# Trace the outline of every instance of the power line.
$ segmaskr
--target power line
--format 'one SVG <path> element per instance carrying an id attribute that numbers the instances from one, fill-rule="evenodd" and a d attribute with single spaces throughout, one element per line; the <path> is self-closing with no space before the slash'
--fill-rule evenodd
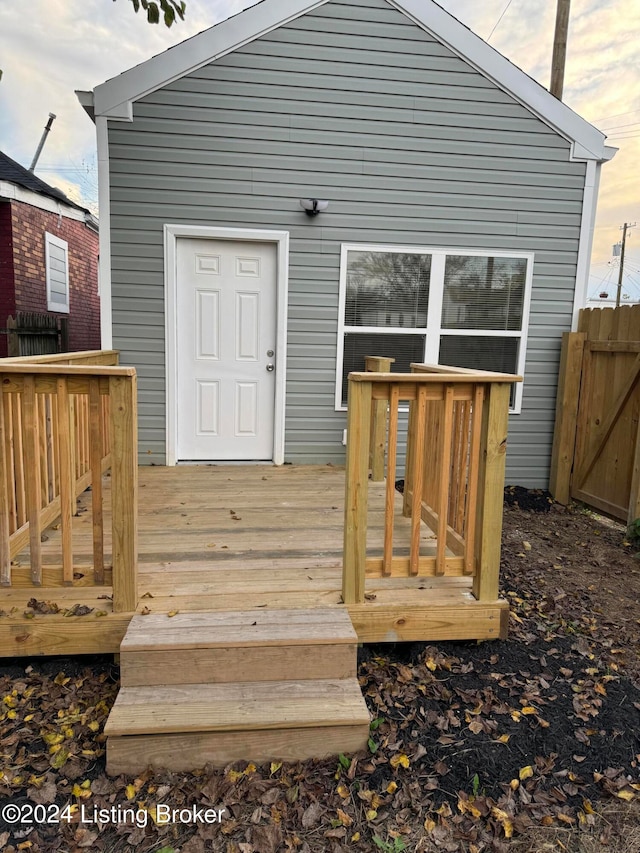
<path id="1" fill-rule="evenodd" d="M 492 36 L 505 15 L 509 8 L 513 0 L 508 0 L 508 1 L 503 11 L 485 41 L 489 42 Z"/>
<path id="2" fill-rule="evenodd" d="M 611 119 L 634 114 L 640 112 L 640 108 L 636 110 L 634 110 L 618 114 L 614 114 L 606 117 L 602 117 L 592 120 L 592 123 L 599 122 L 603 122 Z"/>
<path id="3" fill-rule="evenodd" d="M 603 132 L 607 133 L 612 130 L 620 129 L 624 128 L 640 126 L 640 122 L 634 122 L 626 124 L 620 125 L 611 126 L 613 127 L 603 129 Z"/>

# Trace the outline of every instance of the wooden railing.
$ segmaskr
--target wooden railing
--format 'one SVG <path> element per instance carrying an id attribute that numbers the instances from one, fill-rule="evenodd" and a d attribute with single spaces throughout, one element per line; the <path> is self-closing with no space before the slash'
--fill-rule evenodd
<path id="1" fill-rule="evenodd" d="M 12 586 L 12 559 L 29 546 L 30 582 L 34 587 L 74 584 L 73 520 L 77 497 L 91 485 L 93 584 L 106 584 L 111 574 L 114 611 L 133 611 L 137 603 L 137 543 L 136 539 L 137 481 L 136 373 L 133 368 L 117 366 L 117 353 L 109 350 L 0 360 L 0 585 Z M 45 529 L 60 519 L 61 558 L 59 570 L 47 567 L 46 578 L 43 571 L 42 536 Z M 103 473 L 111 469 L 111 572 L 106 564 Z"/>
<path id="2" fill-rule="evenodd" d="M 429 365 L 412 365 L 412 373 L 368 372 L 349 374 L 343 583 L 343 598 L 346 605 L 365 601 L 365 577 L 404 576 L 472 576 L 472 590 L 478 600 L 495 600 L 498 596 L 499 565 L 507 426 L 511 384 L 521 378 L 516 376 Z M 367 553 L 369 479 L 380 480 L 386 458 L 383 544 L 380 553 Z M 398 500 L 396 482 L 402 438 L 407 449 L 401 514 L 410 518 L 408 542 L 400 543 L 405 554 L 399 554 L 394 541 Z M 435 554 L 421 554 L 424 524 L 436 534 Z M 367 368 L 385 366 L 385 359 L 368 359 Z M 408 403 L 408 422 L 400 414 Z"/>

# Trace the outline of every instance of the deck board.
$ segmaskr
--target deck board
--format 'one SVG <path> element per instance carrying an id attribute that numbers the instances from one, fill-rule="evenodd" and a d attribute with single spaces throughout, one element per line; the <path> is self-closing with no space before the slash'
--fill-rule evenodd
<path id="1" fill-rule="evenodd" d="M 170 611 L 243 610 L 254 608 L 307 608 L 337 606 L 341 604 L 342 548 L 344 513 L 344 469 L 334 466 L 192 465 L 172 467 L 140 467 L 138 534 L 139 542 L 138 612 L 166 613 Z M 10 590 L 0 590 L 0 637 L 0 655 L 69 653 L 100 650 L 100 636 L 104 634 L 104 651 L 117 651 L 119 627 L 126 626 L 126 619 L 114 613 L 103 588 L 91 588 L 92 535 L 91 490 L 81 495 L 73 525 L 74 570 L 80 575 L 71 587 L 62 587 L 61 531 L 56 523 L 45 532 L 41 546 L 45 587 L 31 588 L 28 549 L 17 557 L 12 568 L 15 584 Z M 350 611 L 360 639 L 425 639 L 500 636 L 496 621 L 506 606 L 502 601 L 480 607 L 471 594 L 472 577 L 368 578 L 366 602 Z M 371 483 L 369 491 L 370 507 L 367 552 L 371 557 L 383 555 L 385 483 Z M 31 597 L 54 601 L 62 608 L 80 602 L 95 609 L 85 617 L 40 616 L 28 620 L 22 615 Z M 394 552 L 399 556 L 408 556 L 411 524 L 401 513 L 402 499 L 398 493 L 394 525 Z M 110 567 L 110 476 L 103 481 L 105 500 L 105 565 Z M 436 537 L 426 525 L 421 526 L 421 556 L 436 554 Z M 114 621 L 108 625 L 95 612 L 107 612 Z M 64 623 L 74 626 L 65 642 Z"/>

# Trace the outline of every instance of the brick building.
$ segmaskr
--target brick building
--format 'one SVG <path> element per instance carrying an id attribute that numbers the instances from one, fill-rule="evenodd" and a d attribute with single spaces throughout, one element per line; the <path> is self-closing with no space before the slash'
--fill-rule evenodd
<path id="1" fill-rule="evenodd" d="M 0 356 L 7 356 L 7 318 L 25 312 L 68 318 L 68 350 L 100 349 L 100 311 L 98 285 L 98 222 L 92 214 L 66 197 L 61 191 L 47 184 L 0 151 L 0 331 Z"/>

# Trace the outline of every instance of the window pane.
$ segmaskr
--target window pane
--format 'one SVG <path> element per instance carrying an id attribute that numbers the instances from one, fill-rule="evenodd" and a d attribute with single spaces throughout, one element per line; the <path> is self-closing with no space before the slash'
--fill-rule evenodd
<path id="1" fill-rule="evenodd" d="M 405 253 L 349 251 L 347 263 L 347 286 L 345 312 L 345 326 L 372 326 L 410 328 L 426 328 L 431 262 L 431 256 Z"/>
<path id="2" fill-rule="evenodd" d="M 519 343 L 519 338 L 503 338 L 475 336 L 448 336 L 442 335 L 440 345 L 439 364 L 449 366 L 516 374 L 517 370 Z M 515 384 L 511 386 L 510 406 L 513 407 L 515 402 Z"/>
<path id="3" fill-rule="evenodd" d="M 442 318 L 442 327 L 452 329 L 483 329 L 521 331 L 527 260 L 512 258 L 470 257 L 449 255 L 446 260 Z"/>
<path id="4" fill-rule="evenodd" d="M 424 362 L 425 335 L 359 333 L 344 333 L 344 344 L 343 372 L 342 383 L 342 404 L 347 405 L 347 377 L 350 372 L 365 370 L 365 356 L 383 356 L 395 358 L 395 362 L 392 366 L 392 371 L 403 373 L 410 372 L 410 363 L 415 362 Z"/>

